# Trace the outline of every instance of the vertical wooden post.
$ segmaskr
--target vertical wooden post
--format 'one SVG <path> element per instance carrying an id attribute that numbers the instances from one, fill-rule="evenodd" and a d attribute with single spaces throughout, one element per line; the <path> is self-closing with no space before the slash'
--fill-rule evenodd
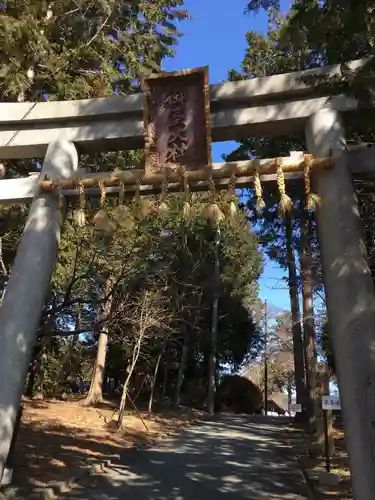
<path id="1" fill-rule="evenodd" d="M 318 232 L 327 302 L 329 328 L 332 339 L 341 399 L 346 442 L 352 474 L 354 498 L 358 500 L 373 500 L 375 489 L 375 338 L 375 300 L 374 285 L 369 267 L 361 219 L 347 159 L 344 127 L 337 111 L 333 109 L 323 109 L 310 117 L 307 125 L 306 134 L 307 145 L 310 153 L 317 157 L 331 155 L 334 163 L 333 168 L 322 172 L 313 177 L 313 186 L 320 199 L 317 211 Z"/>
<path id="2" fill-rule="evenodd" d="M 38 191 L 35 195 L 17 253 L 0 312 L 0 480 L 1 480 L 10 448 L 26 374 L 32 352 L 52 273 L 55 266 L 61 229 L 60 224 L 62 220 L 58 210 L 58 196 L 55 192 L 49 193 Z M 74 145 L 69 142 L 56 142 L 49 145 L 42 168 L 41 177 L 47 176 L 54 179 L 67 179 L 73 177 L 78 170 L 78 156 Z"/>

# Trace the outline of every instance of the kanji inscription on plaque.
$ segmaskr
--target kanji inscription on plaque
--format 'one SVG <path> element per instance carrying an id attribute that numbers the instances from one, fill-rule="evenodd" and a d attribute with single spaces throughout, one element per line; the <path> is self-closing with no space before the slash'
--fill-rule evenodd
<path id="1" fill-rule="evenodd" d="M 142 81 L 142 89 L 146 98 L 144 118 L 145 122 L 145 153 L 146 173 L 156 173 L 164 168 L 175 169 L 183 167 L 187 170 L 199 170 L 211 165 L 211 140 L 210 107 L 208 77 L 208 70 L 206 67 L 189 70 L 153 75 Z"/>

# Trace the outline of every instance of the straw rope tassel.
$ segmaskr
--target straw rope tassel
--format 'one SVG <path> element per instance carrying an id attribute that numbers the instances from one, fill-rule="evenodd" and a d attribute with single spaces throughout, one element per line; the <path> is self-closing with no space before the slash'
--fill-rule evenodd
<path id="1" fill-rule="evenodd" d="M 182 167 L 180 172 L 183 186 L 184 199 L 183 210 L 183 219 L 188 221 L 191 217 L 192 213 L 191 201 L 190 190 L 188 179 L 188 175 L 185 167 Z"/>
<path id="2" fill-rule="evenodd" d="M 263 192 L 260 179 L 259 168 L 260 163 L 258 159 L 254 161 L 254 184 L 256 199 L 256 211 L 260 214 L 261 214 L 265 207 L 265 203 L 263 197 Z"/>
<path id="3" fill-rule="evenodd" d="M 138 220 L 142 220 L 147 218 L 150 213 L 151 209 L 151 205 L 147 199 L 143 199 L 141 195 L 141 181 L 138 179 L 136 183 L 136 188 L 134 202 L 134 206 L 135 216 Z"/>
<path id="4" fill-rule="evenodd" d="M 208 217 L 212 220 L 217 224 L 223 221 L 225 218 L 217 202 L 216 197 L 217 196 L 215 183 L 214 182 L 212 172 L 212 168 L 211 170 L 209 180 L 209 188 L 210 200 L 207 212 Z"/>
<path id="5" fill-rule="evenodd" d="M 103 181 L 99 181 L 98 186 L 99 184 L 100 194 L 100 208 L 103 209 L 105 208 L 106 195 L 104 182 Z"/>
<path id="6" fill-rule="evenodd" d="M 165 215 L 169 212 L 169 208 L 167 203 L 166 200 L 168 193 L 167 189 L 168 183 L 168 173 L 167 169 L 163 168 L 162 171 L 163 175 L 163 179 L 161 187 L 161 191 L 160 200 L 157 210 L 160 215 Z"/>
<path id="7" fill-rule="evenodd" d="M 58 220 L 61 226 L 63 223 L 63 217 L 64 199 L 61 182 L 62 181 L 58 180 L 54 183 L 54 189 L 55 189 L 58 196 Z"/>
<path id="8" fill-rule="evenodd" d="M 140 195 L 141 187 L 141 182 L 139 178 L 136 182 L 136 186 L 135 190 L 134 201 L 135 204 L 138 204 L 141 198 L 141 193 Z"/>
<path id="9" fill-rule="evenodd" d="M 118 205 L 120 206 L 124 205 L 124 203 L 125 187 L 124 182 L 120 182 L 119 193 L 118 201 Z"/>
<path id="10" fill-rule="evenodd" d="M 84 186 L 82 181 L 79 181 L 78 183 L 79 207 L 75 212 L 74 217 L 76 225 L 80 228 L 81 228 L 85 227 L 86 223 L 85 207 L 86 203 L 85 196 L 85 191 Z"/>
<path id="11" fill-rule="evenodd" d="M 285 178 L 283 170 L 281 163 L 279 159 L 276 160 L 277 172 L 277 185 L 279 190 L 280 196 L 280 204 L 279 202 L 280 213 L 284 215 L 292 210 L 292 201 L 290 197 L 286 193 Z"/>
<path id="12" fill-rule="evenodd" d="M 229 215 L 231 220 L 233 221 L 237 213 L 236 196 L 235 192 L 236 182 L 236 176 L 234 171 L 233 170 L 231 177 L 231 178 L 228 184 L 229 206 Z"/>
<path id="13" fill-rule="evenodd" d="M 319 196 L 311 191 L 311 176 L 310 178 L 311 167 L 313 162 L 312 157 L 305 162 L 304 169 L 305 194 L 306 202 L 306 209 L 309 210 L 314 211 L 319 202 Z"/>
<path id="14" fill-rule="evenodd" d="M 118 199 L 118 205 L 114 212 L 116 222 L 118 226 L 122 229 L 129 231 L 134 228 L 134 220 L 128 207 L 124 204 L 125 194 L 125 186 L 124 182 L 120 182 L 119 194 Z"/>
<path id="15" fill-rule="evenodd" d="M 115 228 L 114 224 L 110 220 L 105 208 L 106 196 L 105 185 L 103 181 L 99 181 L 98 185 L 100 190 L 100 209 L 94 217 L 95 228 L 97 231 L 101 231 L 109 234 L 114 232 Z"/>

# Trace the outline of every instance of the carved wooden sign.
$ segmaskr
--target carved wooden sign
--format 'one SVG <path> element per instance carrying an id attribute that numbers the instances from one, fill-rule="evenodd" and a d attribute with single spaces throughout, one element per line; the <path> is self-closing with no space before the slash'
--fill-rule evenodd
<path id="1" fill-rule="evenodd" d="M 142 89 L 146 98 L 144 117 L 145 125 L 145 165 L 146 173 L 156 173 L 164 168 L 176 170 L 184 166 L 186 170 L 198 170 L 211 165 L 211 139 L 210 108 L 208 77 L 208 67 L 153 75 L 142 81 Z"/>

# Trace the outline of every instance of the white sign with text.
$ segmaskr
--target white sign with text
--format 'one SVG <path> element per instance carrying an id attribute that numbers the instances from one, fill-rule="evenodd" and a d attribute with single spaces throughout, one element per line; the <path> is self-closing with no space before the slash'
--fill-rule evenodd
<path id="1" fill-rule="evenodd" d="M 302 408 L 301 404 L 290 404 L 289 409 L 290 412 L 296 412 L 294 413 L 301 412 L 302 412 Z"/>
<path id="2" fill-rule="evenodd" d="M 326 396 L 322 396 L 322 409 L 325 410 L 341 410 L 341 405 L 340 398 L 339 396 L 329 395 L 324 395 Z"/>

